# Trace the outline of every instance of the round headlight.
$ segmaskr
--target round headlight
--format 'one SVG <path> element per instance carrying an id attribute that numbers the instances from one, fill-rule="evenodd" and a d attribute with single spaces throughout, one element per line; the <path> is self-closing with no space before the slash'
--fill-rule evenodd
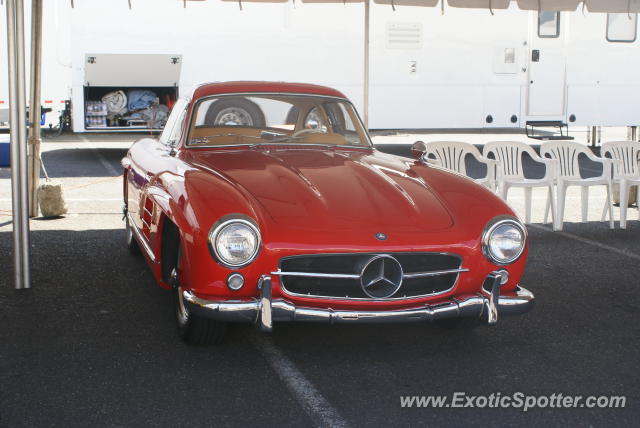
<path id="1" fill-rule="evenodd" d="M 526 231 L 523 225 L 518 221 L 510 217 L 498 217 L 489 223 L 485 229 L 483 237 L 483 251 L 485 256 L 492 262 L 498 265 L 506 265 L 515 262 L 522 254 L 525 248 L 526 242 Z"/>
<path id="2" fill-rule="evenodd" d="M 257 255 L 260 247 L 261 240 L 258 228 L 251 221 L 236 218 L 216 223 L 211 230 L 209 237 L 210 247 L 215 256 L 222 264 L 232 267 L 236 267 L 243 266 L 253 261 Z"/>

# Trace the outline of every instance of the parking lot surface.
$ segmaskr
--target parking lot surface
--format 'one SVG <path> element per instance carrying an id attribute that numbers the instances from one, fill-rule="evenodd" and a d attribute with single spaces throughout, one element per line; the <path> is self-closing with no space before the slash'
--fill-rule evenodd
<path id="1" fill-rule="evenodd" d="M 570 193 L 565 232 L 555 232 L 541 223 L 545 193 L 534 193 L 534 223 L 529 226 L 530 245 L 529 262 L 522 283 L 536 295 L 536 308 L 525 316 L 501 319 L 497 326 L 465 330 L 444 330 L 429 324 L 363 326 L 298 324 L 277 324 L 272 335 L 259 334 L 251 325 L 236 325 L 220 347 L 194 348 L 182 345 L 175 331 L 169 293 L 157 287 L 144 261 L 127 252 L 121 212 L 121 183 L 119 162 L 130 142 L 121 138 L 47 143 L 43 157 L 51 176 L 63 183 L 69 207 L 66 218 L 52 220 L 32 219 L 33 289 L 17 291 L 12 289 L 9 170 L 0 168 L 0 309 L 0 425 L 7 426 L 240 426 L 250 425 L 341 426 L 636 426 L 640 417 L 640 376 L 637 369 L 640 356 L 640 226 L 636 210 L 630 210 L 628 230 L 609 230 L 608 224 L 598 222 L 605 192 L 593 189 L 589 223 L 579 223 L 579 193 Z M 458 391 L 473 396 L 496 394 L 591 396 L 626 396 L 625 408 L 536 408 L 531 410 L 488 408 L 402 408 L 401 396 L 451 396 Z M 405 154 L 407 147 L 383 140 L 380 149 Z M 516 189 L 509 200 L 521 214 L 522 196 Z"/>

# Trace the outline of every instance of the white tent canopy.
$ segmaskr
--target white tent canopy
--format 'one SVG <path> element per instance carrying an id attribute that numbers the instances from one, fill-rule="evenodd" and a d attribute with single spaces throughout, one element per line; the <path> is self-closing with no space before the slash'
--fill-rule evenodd
<path id="1" fill-rule="evenodd" d="M 586 7 L 591 12 L 614 13 L 636 13 L 640 12 L 640 0 L 585 0 Z"/>
<path id="2" fill-rule="evenodd" d="M 575 11 L 581 3 L 589 12 L 616 13 L 640 13 L 640 0 L 372 0 L 378 4 L 385 4 L 395 6 L 406 6 L 429 7 L 443 6 L 443 2 L 454 8 L 469 8 L 499 10 L 509 8 L 511 4 L 516 4 L 522 10 L 568 11 Z M 304 3 L 364 3 L 368 0 L 300 0 Z M 221 0 L 226 2 L 249 3 L 253 2 L 262 3 L 284 3 L 290 0 Z M 183 0 L 185 4 L 192 1 L 207 1 L 205 0 Z M 136 0 L 128 0 L 134 3 Z"/>
<path id="3" fill-rule="evenodd" d="M 6 0 L 8 57 L 5 62 L 8 67 L 10 119 L 11 127 L 11 148 L 14 251 L 14 282 L 17 289 L 30 288 L 29 253 L 29 191 L 37 188 L 38 172 L 36 167 L 29 187 L 27 169 L 28 154 L 26 128 L 20 125 L 26 122 L 25 110 L 26 100 L 24 63 L 25 63 L 23 18 L 24 14 L 24 0 Z M 569 11 L 576 10 L 581 3 L 588 12 L 615 13 L 640 13 L 640 0 L 372 0 L 376 3 L 397 6 L 439 7 L 444 9 L 445 3 L 452 7 L 487 9 L 491 11 L 509 8 L 514 5 L 524 10 Z M 365 57 L 364 72 L 364 117 L 367 124 L 368 85 L 369 79 L 369 14 L 370 0 L 301 0 L 305 3 L 364 3 L 364 19 L 365 23 L 364 46 Z M 32 52 L 40 52 L 41 10 L 42 0 L 32 0 L 33 17 L 31 28 Z M 32 53 L 31 64 L 32 69 L 31 90 L 32 100 L 38 100 L 41 57 Z M 39 129 L 36 125 L 31 130 L 30 140 L 32 145 L 31 152 L 39 150 Z M 225 1 L 236 1 L 242 6 L 242 2 L 284 3 L 290 0 L 221 0 Z M 31 111 L 31 117 L 39 118 L 39 103 L 35 102 Z M 204 0 L 182 0 L 186 8 L 189 1 L 206 1 Z M 74 0 L 69 0 L 69 6 L 74 7 Z M 127 0 L 130 7 L 136 0 Z"/>
<path id="4" fill-rule="evenodd" d="M 518 7 L 524 10 L 538 10 L 561 11 L 575 11 L 582 0 L 517 0 Z M 605 3 L 599 0 L 598 0 L 599 3 Z M 586 3 L 592 3 L 587 1 Z"/>

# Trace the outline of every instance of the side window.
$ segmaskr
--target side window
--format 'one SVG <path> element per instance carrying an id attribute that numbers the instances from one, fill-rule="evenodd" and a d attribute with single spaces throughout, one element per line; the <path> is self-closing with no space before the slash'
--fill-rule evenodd
<path id="1" fill-rule="evenodd" d="M 177 143 L 181 137 L 184 127 L 184 123 L 186 115 L 186 109 L 182 109 L 182 111 L 171 132 L 169 135 L 168 143 Z"/>
<path id="2" fill-rule="evenodd" d="M 637 22 L 638 14 L 616 13 L 609 13 L 607 16 L 607 32 L 606 37 L 608 42 L 622 42 L 631 43 L 636 41 L 637 35 Z"/>
<path id="3" fill-rule="evenodd" d="M 324 104 L 326 112 L 334 133 L 340 134 L 351 144 L 363 144 L 357 132 L 354 124 L 352 115 L 350 113 L 345 107 L 344 103 L 333 102 L 329 102 Z"/>
<path id="4" fill-rule="evenodd" d="M 538 37 L 543 38 L 558 38 L 560 34 L 560 12 L 548 11 L 540 11 L 538 15 Z"/>
<path id="5" fill-rule="evenodd" d="M 159 138 L 160 143 L 167 144 L 175 138 L 176 132 L 179 134 L 181 125 L 185 115 L 186 111 L 186 100 L 180 98 L 175 104 L 168 118 L 162 133 Z"/>

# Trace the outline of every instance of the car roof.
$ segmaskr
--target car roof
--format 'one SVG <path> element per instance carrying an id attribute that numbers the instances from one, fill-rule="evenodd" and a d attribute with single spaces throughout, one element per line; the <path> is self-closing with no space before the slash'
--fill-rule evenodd
<path id="1" fill-rule="evenodd" d="M 320 95 L 346 98 L 342 93 L 334 89 L 327 87 L 318 85 L 299 83 L 273 82 L 256 81 L 234 81 L 230 82 L 219 82 L 203 84 L 194 91 L 192 99 L 196 100 L 200 98 L 215 95 L 234 93 L 284 93 L 307 94 Z"/>

